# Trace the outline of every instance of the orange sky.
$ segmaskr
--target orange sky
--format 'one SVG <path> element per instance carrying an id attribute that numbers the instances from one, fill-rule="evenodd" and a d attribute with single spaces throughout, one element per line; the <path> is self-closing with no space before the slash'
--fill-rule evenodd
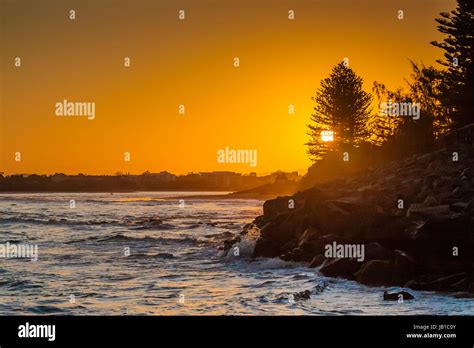
<path id="1" fill-rule="evenodd" d="M 135 173 L 166 170 L 178 174 L 194 171 L 224 170 L 265 173 L 279 169 L 304 171 L 310 164 L 304 143 L 308 140 L 306 133 L 312 107 L 311 97 L 333 66 L 347 56 L 350 60 L 350 66 L 364 78 L 367 91 L 375 79 L 392 88 L 403 85 L 410 72 L 409 58 L 429 65 L 442 56 L 440 51 L 428 43 L 440 38 L 434 19 L 439 12 L 453 9 L 455 0 L 272 0 L 108 1 L 45 1 L 1 0 L 3 8 L 1 14 L 4 30 L 2 42 L 2 88 L 0 157 L 3 161 L 0 170 L 9 173 L 64 173 L 111 174 L 119 171 Z M 94 121 L 83 117 L 55 117 L 55 104 L 64 100 L 96 103 L 96 115 Z M 223 164 L 217 162 L 217 150 L 226 148 L 258 150 L 258 165 L 253 169 L 247 164 Z M 76 9 L 76 21 L 68 20 L 69 9 Z M 131 68 L 125 68 L 122 61 L 127 56 L 131 58 Z M 22 57 L 21 69 L 14 66 L 14 57 Z M 186 20 L 178 20 L 179 9 L 186 10 Z M 288 20 L 288 9 L 295 10 L 295 21 Z M 184 116 L 177 113 L 180 103 L 187 107 Z M 295 115 L 288 115 L 288 104 L 295 104 Z M 233 57 L 240 57 L 240 68 L 233 67 Z M 399 8 L 404 11 L 404 20 L 396 19 Z M 130 152 L 131 162 L 124 161 L 124 152 Z M 21 161 L 15 161 L 15 152 L 21 152 Z"/>

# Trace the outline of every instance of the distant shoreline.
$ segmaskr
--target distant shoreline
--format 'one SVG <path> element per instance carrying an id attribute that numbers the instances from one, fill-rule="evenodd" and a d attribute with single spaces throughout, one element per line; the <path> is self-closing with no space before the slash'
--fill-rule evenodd
<path id="1" fill-rule="evenodd" d="M 212 192 L 230 194 L 234 192 L 228 191 L 214 191 L 210 190 L 206 191 L 186 190 L 124 190 L 122 191 L 0 191 L 0 194 L 29 194 L 52 193 L 101 193 L 108 194 L 113 193 L 111 194 L 122 193 L 129 193 L 150 192 L 177 192 L 175 193 L 182 192 Z"/>
<path id="2" fill-rule="evenodd" d="M 260 200 L 264 201 L 269 199 L 276 198 L 280 195 L 276 194 L 253 192 L 243 192 L 235 191 L 237 192 L 221 191 L 206 191 L 210 194 L 203 194 L 191 195 L 188 193 L 199 192 L 204 192 L 202 191 L 185 190 L 181 191 L 179 190 L 173 191 L 165 190 L 161 191 L 153 190 L 127 190 L 123 191 L 116 191 L 112 192 L 108 191 L 0 191 L 0 195 L 9 195 L 32 194 L 76 194 L 87 193 L 108 194 L 115 195 L 113 194 L 136 193 L 167 193 L 171 192 L 176 193 L 183 193 L 183 196 L 163 197 L 164 200 L 189 199 L 203 200 L 206 199 L 247 199 Z"/>

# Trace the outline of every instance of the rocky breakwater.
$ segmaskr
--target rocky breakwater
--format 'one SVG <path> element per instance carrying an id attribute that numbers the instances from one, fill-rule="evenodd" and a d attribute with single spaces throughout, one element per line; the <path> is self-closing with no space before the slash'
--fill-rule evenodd
<path id="1" fill-rule="evenodd" d="M 367 285 L 380 286 L 402 286 L 418 290 L 427 290 L 456 292 L 459 297 L 471 297 L 474 289 L 474 148 L 469 146 L 458 146 L 426 154 L 418 155 L 371 169 L 357 175 L 328 182 L 290 196 L 269 200 L 264 203 L 264 214 L 246 227 L 243 232 L 258 229 L 260 234 L 255 246 L 253 257 L 277 257 L 290 261 L 307 262 L 309 267 L 318 267 L 325 276 L 349 278 Z M 347 251 L 354 251 L 360 247 L 364 255 L 347 255 Z M 334 253 L 336 245 L 341 253 Z M 332 250 L 333 254 L 328 255 L 328 250 Z"/>

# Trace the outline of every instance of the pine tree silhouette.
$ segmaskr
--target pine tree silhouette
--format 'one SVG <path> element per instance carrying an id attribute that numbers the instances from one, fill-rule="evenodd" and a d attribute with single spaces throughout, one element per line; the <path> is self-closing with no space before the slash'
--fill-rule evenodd
<path id="1" fill-rule="evenodd" d="M 433 41 L 431 44 L 444 50 L 444 60 L 436 61 L 447 68 L 444 74 L 443 96 L 441 100 L 444 105 L 449 107 L 454 124 L 458 127 L 474 123 L 474 64 L 473 60 L 474 44 L 474 0 L 457 0 L 457 8 L 449 13 L 444 12 L 440 14 L 441 18 L 437 18 L 438 26 L 438 31 L 446 35 L 442 42 Z"/>
<path id="2" fill-rule="evenodd" d="M 334 67 L 331 72 L 329 77 L 321 81 L 320 88 L 316 91 L 316 96 L 311 99 L 315 101 L 314 112 L 311 116 L 311 124 L 308 124 L 310 140 L 306 145 L 308 146 L 308 154 L 313 161 L 319 161 L 329 151 L 336 149 L 345 150 L 358 145 L 367 139 L 368 135 L 366 124 L 371 114 L 370 107 L 372 100 L 372 95 L 362 90 L 363 79 L 355 74 L 353 70 L 341 62 Z M 334 141 L 324 141 L 322 138 L 322 131 L 333 131 Z"/>

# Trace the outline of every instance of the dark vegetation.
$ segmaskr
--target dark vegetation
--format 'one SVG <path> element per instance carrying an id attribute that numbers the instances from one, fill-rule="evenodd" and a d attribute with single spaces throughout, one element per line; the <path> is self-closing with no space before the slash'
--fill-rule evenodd
<path id="1" fill-rule="evenodd" d="M 444 58 L 438 61 L 440 68 L 412 62 L 412 73 L 407 82 L 407 88 L 392 91 L 387 89 L 383 83 L 373 82 L 372 94 L 362 91 L 363 81 L 350 67 L 343 63 L 337 64 L 330 73 L 329 77 L 321 81 L 320 87 L 313 98 L 315 104 L 309 128 L 308 154 L 314 162 L 301 184 L 302 189 L 310 187 L 319 182 L 353 173 L 393 160 L 401 159 L 416 153 L 422 153 L 439 148 L 439 140 L 459 129 L 474 123 L 474 22 L 473 1 L 459 0 L 456 9 L 448 13 L 441 13 L 440 18 L 436 19 L 439 31 L 445 35 L 444 41 L 430 43 L 444 51 Z M 403 115 L 403 111 L 395 110 L 389 115 L 384 114 L 382 105 L 389 102 L 404 105 L 420 105 L 418 118 L 412 115 Z M 334 142 L 322 141 L 321 133 L 328 130 L 334 132 Z M 349 161 L 342 161 L 344 153 L 348 153 Z"/>

